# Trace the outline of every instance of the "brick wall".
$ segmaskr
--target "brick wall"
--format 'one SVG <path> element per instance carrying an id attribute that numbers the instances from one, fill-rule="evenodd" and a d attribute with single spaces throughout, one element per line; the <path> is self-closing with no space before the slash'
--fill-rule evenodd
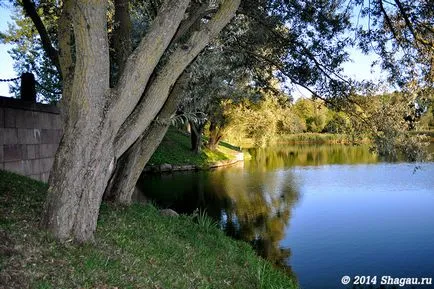
<path id="1" fill-rule="evenodd" d="M 55 153 L 57 149 L 62 133 L 61 127 L 62 125 L 59 110 L 55 106 L 33 103 L 10 98 L 0 97 L 0 169 L 18 173 L 39 180 L 47 182 L 53 162 Z"/>

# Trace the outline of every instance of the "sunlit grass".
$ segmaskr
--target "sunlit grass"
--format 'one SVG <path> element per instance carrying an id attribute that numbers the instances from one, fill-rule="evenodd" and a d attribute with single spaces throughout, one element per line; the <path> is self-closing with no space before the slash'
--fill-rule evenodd
<path id="1" fill-rule="evenodd" d="M 174 128 L 170 128 L 162 142 L 147 164 L 152 165 L 168 164 L 177 165 L 194 165 L 206 168 L 209 164 L 230 159 L 234 159 L 239 150 L 235 147 L 225 143 L 221 143 L 216 150 L 212 151 L 204 147 L 199 154 L 194 153 L 191 149 L 190 139 L 188 135 L 181 132 Z M 205 137 L 202 142 L 206 142 Z"/>

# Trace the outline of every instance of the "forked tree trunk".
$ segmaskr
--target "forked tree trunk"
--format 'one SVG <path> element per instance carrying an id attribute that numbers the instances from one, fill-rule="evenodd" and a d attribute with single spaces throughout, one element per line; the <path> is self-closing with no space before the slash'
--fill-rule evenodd
<path id="1" fill-rule="evenodd" d="M 145 132 L 121 157 L 118 161 L 114 174 L 107 187 L 104 195 L 104 199 L 118 203 L 127 205 L 131 203 L 136 184 L 145 166 L 163 139 L 168 129 L 169 125 L 157 123 L 153 122 Z"/>
<path id="2" fill-rule="evenodd" d="M 157 121 L 154 121 L 135 143 L 126 151 L 118 161 L 117 165 L 109 184 L 106 189 L 104 196 L 105 200 L 113 201 L 122 204 L 130 204 L 135 188 L 137 182 L 145 166 L 163 139 L 170 125 L 170 119 L 175 113 L 181 97 L 187 77 L 185 72 L 176 83 L 164 105 L 157 117 Z"/>
<path id="3" fill-rule="evenodd" d="M 75 2 L 66 0 L 63 9 L 71 9 L 65 13 L 63 20 L 72 24 L 74 35 L 76 57 L 73 76 L 64 81 L 64 96 L 66 100 L 64 135 L 58 149 L 50 176 L 48 193 L 44 208 L 43 224 L 57 239 L 64 240 L 71 238 L 79 242 L 92 240 L 104 191 L 114 168 L 116 152 L 114 148 L 115 137 L 122 123 L 134 107 L 131 108 L 131 102 L 121 102 L 119 91 L 132 95 L 138 100 L 141 96 L 136 91 L 143 90 L 150 76 L 180 23 L 188 4 L 189 0 L 178 0 L 174 10 L 170 10 L 167 5 L 155 27 L 151 28 L 150 34 L 161 34 L 160 30 L 168 32 L 158 42 L 143 40 L 141 48 L 131 55 L 126 65 L 123 82 L 116 89 L 110 90 L 109 81 L 110 76 L 106 13 L 107 9 L 107 1 L 80 0 Z M 140 56 L 144 58 L 146 48 L 155 50 L 155 53 L 146 60 L 132 61 Z M 64 56 L 61 61 L 65 60 L 63 71 L 69 72 L 71 65 Z M 60 35 L 61 44 L 65 36 Z M 124 110 L 120 113 L 116 112 L 120 108 Z M 63 32 L 69 36 L 66 28 Z M 143 74 L 137 77 L 137 71 Z M 153 105 L 153 110 L 160 109 Z"/>

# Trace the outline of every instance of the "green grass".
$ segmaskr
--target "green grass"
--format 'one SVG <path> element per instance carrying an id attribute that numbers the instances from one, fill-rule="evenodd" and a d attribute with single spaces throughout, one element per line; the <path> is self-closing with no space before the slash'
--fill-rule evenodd
<path id="1" fill-rule="evenodd" d="M 173 128 L 170 128 L 162 142 L 147 164 L 152 165 L 170 164 L 175 165 L 195 165 L 199 167 L 206 167 L 210 164 L 218 161 L 234 159 L 235 155 L 240 152 L 237 147 L 222 142 L 216 150 L 212 151 L 204 147 L 199 155 L 191 151 L 190 139 L 189 136 Z"/>
<path id="2" fill-rule="evenodd" d="M 78 245 L 71 242 L 62 244 L 55 241 L 43 230 L 38 225 L 47 188 L 46 184 L 0 170 L 0 288 L 152 288 L 296 288 L 294 281 L 255 254 L 248 244 L 230 239 L 203 217 L 181 215 L 177 218 L 160 216 L 157 209 L 153 206 L 133 205 L 129 207 L 120 207 L 108 204 L 102 206 L 94 244 Z"/>

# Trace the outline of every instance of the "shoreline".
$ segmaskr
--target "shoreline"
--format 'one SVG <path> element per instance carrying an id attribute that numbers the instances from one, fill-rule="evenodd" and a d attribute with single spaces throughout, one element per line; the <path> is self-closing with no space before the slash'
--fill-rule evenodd
<path id="1" fill-rule="evenodd" d="M 183 171 L 196 171 L 207 170 L 215 168 L 231 166 L 237 163 L 245 160 L 244 152 L 240 152 L 235 155 L 235 158 L 213 162 L 203 165 L 197 165 L 189 164 L 179 165 L 166 163 L 153 165 L 145 166 L 143 173 L 165 173 Z"/>

